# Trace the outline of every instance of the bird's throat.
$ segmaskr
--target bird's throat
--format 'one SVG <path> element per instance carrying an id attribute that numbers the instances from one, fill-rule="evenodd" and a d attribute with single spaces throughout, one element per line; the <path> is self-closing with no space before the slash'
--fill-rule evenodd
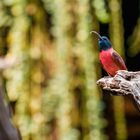
<path id="1" fill-rule="evenodd" d="M 111 46 L 99 46 L 100 53 L 102 51 L 107 51 L 111 49 L 113 47 Z"/>

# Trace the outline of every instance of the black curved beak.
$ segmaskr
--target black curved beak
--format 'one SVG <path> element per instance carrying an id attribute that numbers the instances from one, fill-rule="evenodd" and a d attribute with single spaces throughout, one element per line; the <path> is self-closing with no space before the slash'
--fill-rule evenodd
<path id="1" fill-rule="evenodd" d="M 99 37 L 99 40 L 103 40 L 102 39 L 101 35 L 97 32 L 95 31 L 91 31 L 90 34 L 94 33 L 95 34 Z"/>

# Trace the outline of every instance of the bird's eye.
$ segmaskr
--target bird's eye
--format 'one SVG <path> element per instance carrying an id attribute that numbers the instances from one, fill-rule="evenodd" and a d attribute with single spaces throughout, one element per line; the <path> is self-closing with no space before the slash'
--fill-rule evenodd
<path id="1" fill-rule="evenodd" d="M 104 40 L 107 40 L 107 38 L 104 38 Z"/>
<path id="2" fill-rule="evenodd" d="M 108 38 L 104 37 L 103 39 L 104 41 L 108 41 Z"/>

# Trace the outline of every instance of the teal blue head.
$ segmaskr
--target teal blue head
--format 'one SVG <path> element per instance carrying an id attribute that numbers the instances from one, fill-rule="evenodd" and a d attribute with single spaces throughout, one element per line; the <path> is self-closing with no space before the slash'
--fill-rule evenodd
<path id="1" fill-rule="evenodd" d="M 106 36 L 102 36 L 98 33 L 95 31 L 90 32 L 93 33 L 97 35 L 99 39 L 98 40 L 99 49 L 100 51 L 105 50 L 107 50 L 111 48 L 112 46 L 111 42 L 109 40 Z"/>

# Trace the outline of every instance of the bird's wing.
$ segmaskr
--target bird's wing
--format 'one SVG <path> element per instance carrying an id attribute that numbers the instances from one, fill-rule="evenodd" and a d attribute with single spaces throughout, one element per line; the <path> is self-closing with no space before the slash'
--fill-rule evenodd
<path id="1" fill-rule="evenodd" d="M 112 55 L 111 53 L 113 61 L 116 63 L 119 68 L 123 70 L 127 70 L 126 66 L 122 58 L 116 51 L 112 51 Z"/>

